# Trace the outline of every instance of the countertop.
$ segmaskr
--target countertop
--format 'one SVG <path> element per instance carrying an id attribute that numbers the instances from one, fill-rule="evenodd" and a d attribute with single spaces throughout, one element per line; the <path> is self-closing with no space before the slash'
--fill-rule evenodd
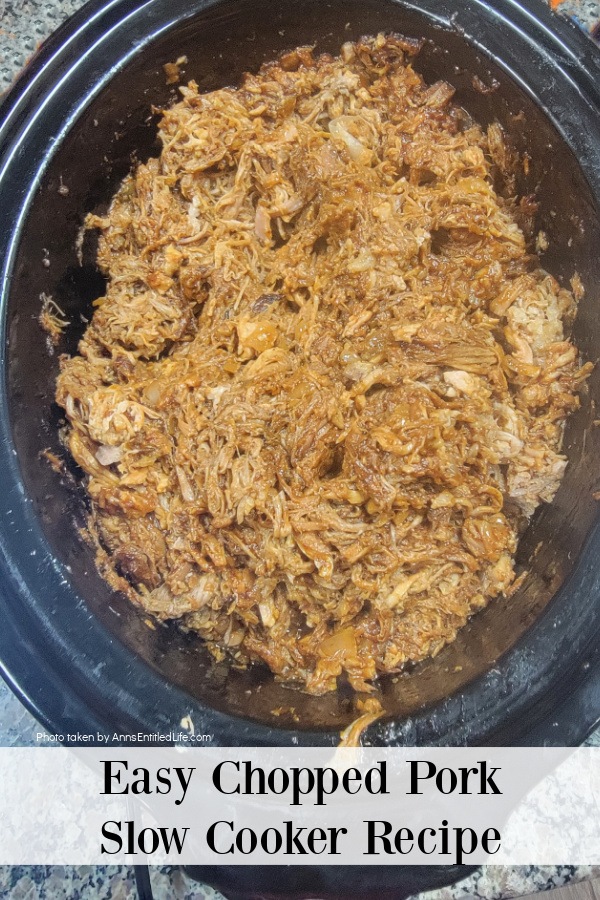
<path id="1" fill-rule="evenodd" d="M 137 894 L 133 868 L 113 866 L 52 867 L 48 866 L 0 866 L 0 897 L 21 900 L 135 900 Z M 44 39 L 65 19 L 83 4 L 80 0 L 0 0 L 0 93 L 7 89 L 18 72 Z M 484 900 L 502 900 L 549 889 L 600 875 L 600 867 L 505 867 L 487 866 L 470 878 L 451 887 L 419 896 L 419 900 L 461 900 L 466 897 Z M 36 733 L 43 730 L 0 679 L 0 746 L 36 746 Z M 221 900 L 221 895 L 210 888 L 190 881 L 175 867 L 151 867 L 151 883 L 156 900 Z M 594 37 L 600 40 L 600 0 L 548 0 L 558 14 L 570 16 Z M 590 744 L 600 746 L 600 728 L 589 740 Z"/>

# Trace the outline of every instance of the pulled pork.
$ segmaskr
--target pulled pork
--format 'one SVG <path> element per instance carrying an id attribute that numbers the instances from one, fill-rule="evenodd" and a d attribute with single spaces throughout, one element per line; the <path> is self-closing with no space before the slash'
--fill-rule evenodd
<path id="1" fill-rule="evenodd" d="M 587 374 L 563 331 L 563 319 L 574 314 L 575 300 L 529 254 L 511 204 L 492 187 L 502 131 L 494 125 L 486 133 L 451 103 L 453 87 L 443 82 L 427 86 L 408 62 L 419 46 L 395 35 L 345 45 L 337 59 L 301 48 L 245 78 L 241 87 L 200 94 L 194 82 L 180 89 L 183 99 L 161 114 L 162 153 L 126 177 L 106 217 L 90 216 L 86 226 L 100 230 L 98 260 L 109 281 L 75 357 L 62 359 L 56 399 L 67 413 L 69 451 L 85 473 L 101 572 L 149 613 L 200 633 L 218 657 L 228 654 L 238 666 L 262 659 L 278 677 L 316 694 L 332 690 L 343 672 L 356 690 L 370 690 L 373 678 L 438 653 L 475 611 L 512 586 L 517 537 L 539 503 L 553 499 L 567 462 L 559 451 L 565 418 L 577 405 L 576 386 Z"/>

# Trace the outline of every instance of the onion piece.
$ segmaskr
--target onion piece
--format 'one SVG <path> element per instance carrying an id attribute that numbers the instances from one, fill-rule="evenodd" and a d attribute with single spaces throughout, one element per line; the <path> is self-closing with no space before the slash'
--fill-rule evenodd
<path id="1" fill-rule="evenodd" d="M 351 117 L 345 116 L 330 120 L 328 127 L 330 133 L 333 137 L 343 141 L 352 160 L 361 164 L 367 165 L 371 163 L 373 156 L 373 152 L 365 146 L 346 129 L 345 124 L 351 120 Z"/>
<path id="2" fill-rule="evenodd" d="M 99 463 L 104 466 L 108 466 L 118 462 L 121 460 L 122 454 L 121 448 L 117 446 L 100 445 L 95 455 Z"/>

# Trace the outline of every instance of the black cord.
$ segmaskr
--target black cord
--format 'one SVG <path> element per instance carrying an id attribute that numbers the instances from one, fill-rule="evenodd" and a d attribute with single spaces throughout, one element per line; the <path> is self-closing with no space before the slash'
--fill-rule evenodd
<path id="1" fill-rule="evenodd" d="M 142 865 L 134 865 L 134 870 L 138 896 L 139 900 L 153 900 L 153 894 L 150 879 L 148 865 L 144 864 Z"/>
<path id="2" fill-rule="evenodd" d="M 133 865 L 139 900 L 153 900 L 153 893 L 150 880 L 148 864 Z M 127 814 L 129 819 L 135 819 L 135 813 L 139 808 L 139 802 L 133 800 L 129 794 L 126 799 L 126 804 Z"/>

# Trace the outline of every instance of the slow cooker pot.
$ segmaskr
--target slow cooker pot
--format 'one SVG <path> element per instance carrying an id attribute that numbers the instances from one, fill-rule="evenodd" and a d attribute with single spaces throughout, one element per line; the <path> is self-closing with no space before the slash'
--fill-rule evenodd
<path id="1" fill-rule="evenodd" d="M 499 120 L 530 168 L 519 175 L 519 193 L 536 193 L 540 206 L 538 223 L 550 240 L 542 264 L 565 284 L 577 270 L 586 288 L 573 333 L 584 358 L 595 361 L 600 343 L 600 54 L 572 23 L 553 17 L 539 0 L 462 0 L 294 0 L 92 0 L 48 41 L 15 85 L 0 110 L 1 307 L 0 490 L 0 664 L 3 676 L 49 732 L 178 732 L 185 717 L 217 744 L 333 744 L 354 714 L 352 697 L 342 692 L 319 698 L 293 694 L 299 723 L 273 716 L 272 709 L 290 706 L 290 692 L 257 667 L 240 673 L 212 663 L 200 641 L 168 627 L 149 628 L 124 597 L 112 592 L 96 572 L 92 553 L 79 533 L 86 512 L 76 466 L 57 474 L 41 454 L 48 449 L 63 456 L 58 434 L 62 418 L 52 399 L 59 352 L 73 352 L 104 281 L 94 265 L 94 244 L 86 240 L 79 260 L 75 243 L 86 212 L 102 210 L 133 163 L 157 152 L 155 107 L 171 102 L 177 90 L 167 85 L 162 65 L 186 54 L 185 78 L 194 78 L 204 91 L 232 83 L 282 50 L 308 42 L 335 52 L 343 41 L 385 29 L 428 39 L 414 66 L 430 81 L 443 77 L 457 87 L 456 100 L 483 124 Z M 463 629 L 457 640 L 437 657 L 396 678 L 383 679 L 378 691 L 387 716 L 365 736 L 373 744 L 579 743 L 600 719 L 600 533 L 594 491 L 600 488 L 600 430 L 596 426 L 600 371 L 594 372 L 566 434 L 567 474 L 554 502 L 538 510 L 519 548 L 519 564 L 528 573 L 517 594 L 494 602 Z M 466 869 L 385 867 L 375 870 L 319 868 L 215 871 L 199 873 L 232 892 L 310 896 L 399 895 L 456 879 Z M 71 321 L 58 348 L 51 353 L 38 322 L 42 293 L 52 296 Z"/>
<path id="2" fill-rule="evenodd" d="M 529 168 L 518 175 L 519 194 L 535 193 L 540 206 L 537 224 L 549 237 L 542 264 L 565 285 L 576 271 L 587 289 L 573 331 L 584 359 L 596 360 L 600 337 L 600 53 L 572 23 L 553 17 L 539 0 L 463 0 L 294 0 L 92 0 L 47 42 L 3 102 L 0 126 L 0 183 L 2 286 L 0 440 L 0 658 L 3 675 L 32 712 L 54 733 L 78 730 L 103 733 L 177 731 L 184 716 L 220 744 L 336 744 L 340 730 L 355 716 L 352 697 L 343 691 L 319 698 L 293 693 L 299 723 L 273 716 L 272 709 L 290 706 L 290 692 L 257 667 L 241 673 L 213 663 L 199 640 L 168 627 L 149 628 L 125 598 L 111 591 L 96 572 L 92 552 L 79 533 L 86 511 L 76 466 L 57 474 L 41 454 L 47 449 L 64 456 L 59 440 L 60 412 L 52 401 L 59 353 L 73 351 L 105 282 L 95 266 L 93 239 L 87 237 L 79 260 L 76 240 L 86 212 L 105 209 L 113 191 L 134 163 L 158 152 L 154 107 L 170 103 L 178 91 L 167 84 L 162 65 L 186 54 L 185 79 L 195 78 L 203 91 L 232 83 L 284 49 L 308 42 L 335 53 L 343 41 L 386 29 L 428 39 L 414 64 L 429 82 L 444 77 L 457 88 L 455 99 L 483 124 L 499 120 Z M 600 535 L 594 491 L 600 487 L 600 430 L 596 426 L 600 371 L 594 371 L 565 436 L 568 470 L 554 502 L 538 510 L 519 547 L 519 565 L 528 572 L 519 591 L 476 615 L 441 655 L 396 678 L 383 679 L 378 691 L 387 716 L 367 732 L 371 743 L 578 743 L 600 719 Z M 42 293 L 53 297 L 71 323 L 53 353 L 38 322 Z"/>

